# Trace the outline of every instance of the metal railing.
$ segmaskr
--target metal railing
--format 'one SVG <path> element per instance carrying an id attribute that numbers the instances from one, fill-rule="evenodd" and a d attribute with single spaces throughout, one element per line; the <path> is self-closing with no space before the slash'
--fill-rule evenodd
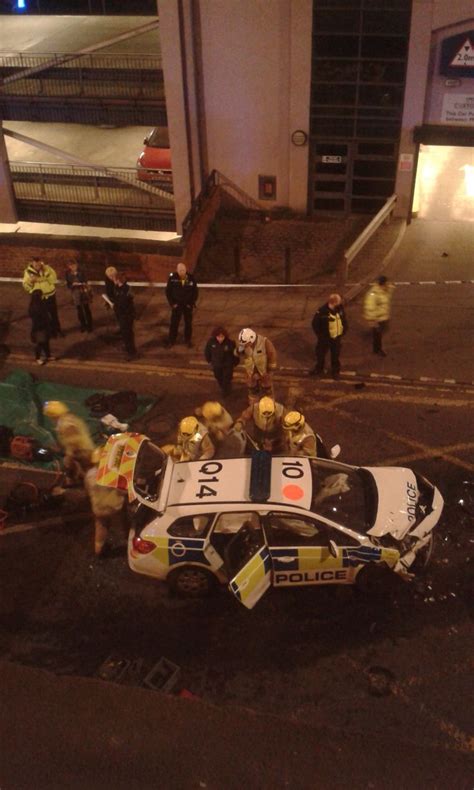
<path id="1" fill-rule="evenodd" d="M 189 236 L 197 218 L 202 212 L 215 189 L 221 188 L 230 195 L 243 207 L 249 211 L 263 213 L 264 211 L 258 202 L 218 170 L 214 169 L 209 175 L 200 193 L 193 201 L 190 209 L 184 219 L 182 225 L 182 236 L 185 241 Z"/>
<path id="2" fill-rule="evenodd" d="M 48 54 L 0 53 L 0 93 L 5 96 L 66 97 L 98 98 L 105 97 L 146 99 L 165 102 L 161 57 L 153 55 L 102 54 L 67 55 L 63 53 Z M 13 80 L 13 76 L 32 68 L 32 73 Z"/>

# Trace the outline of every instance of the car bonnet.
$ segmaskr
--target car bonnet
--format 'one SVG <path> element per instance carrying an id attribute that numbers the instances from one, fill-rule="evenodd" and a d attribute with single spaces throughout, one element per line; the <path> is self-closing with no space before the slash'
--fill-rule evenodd
<path id="1" fill-rule="evenodd" d="M 390 534 L 400 541 L 410 528 L 414 526 L 416 519 L 416 507 L 419 497 L 419 492 L 415 475 L 413 471 L 404 467 L 366 468 L 373 477 L 377 486 L 378 496 L 378 507 L 374 526 L 368 531 L 368 535 L 380 536 Z"/>

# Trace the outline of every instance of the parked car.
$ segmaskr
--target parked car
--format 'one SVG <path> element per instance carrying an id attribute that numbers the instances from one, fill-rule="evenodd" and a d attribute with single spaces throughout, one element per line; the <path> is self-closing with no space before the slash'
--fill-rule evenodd
<path id="1" fill-rule="evenodd" d="M 128 560 L 131 570 L 165 581 L 178 593 L 196 597 L 209 592 L 216 582 L 224 583 L 243 605 L 251 609 L 270 586 L 281 587 L 309 585 L 365 583 L 369 569 L 377 565 L 405 575 L 429 561 L 433 544 L 433 530 L 442 514 L 443 500 L 438 489 L 420 475 L 405 467 L 355 467 L 328 459 L 271 456 L 267 451 L 256 452 L 252 457 L 175 463 L 146 437 L 139 434 L 119 434 L 109 439 L 100 460 L 98 480 L 101 484 L 127 489 L 134 506 L 128 545 Z"/>
<path id="2" fill-rule="evenodd" d="M 162 143 L 163 139 L 162 130 L 154 127 L 144 139 L 144 147 L 137 161 L 137 176 L 140 181 L 158 181 L 172 182 L 171 152 L 169 147 L 163 147 Z"/>

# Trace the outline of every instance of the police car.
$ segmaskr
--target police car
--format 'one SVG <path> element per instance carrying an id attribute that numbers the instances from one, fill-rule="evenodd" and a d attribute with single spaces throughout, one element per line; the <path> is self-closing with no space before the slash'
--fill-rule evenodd
<path id="1" fill-rule="evenodd" d="M 188 596 L 206 595 L 217 581 L 225 584 L 243 605 L 251 609 L 268 588 L 308 585 L 351 584 L 364 578 L 369 568 L 389 568 L 404 575 L 429 560 L 433 543 L 433 530 L 440 518 L 444 503 L 439 491 L 429 481 L 407 468 L 353 467 L 333 460 L 271 456 L 266 451 L 256 452 L 253 457 L 174 463 L 143 434 L 117 434 L 110 438 L 102 453 L 97 479 L 100 484 L 126 489 L 134 505 L 128 545 L 128 564 L 133 571 L 167 581 L 173 590 Z"/>

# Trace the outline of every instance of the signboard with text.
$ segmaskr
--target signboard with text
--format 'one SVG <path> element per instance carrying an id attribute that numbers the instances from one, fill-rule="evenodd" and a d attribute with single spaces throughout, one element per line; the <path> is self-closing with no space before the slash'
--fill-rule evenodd
<path id="1" fill-rule="evenodd" d="M 474 30 L 470 30 L 442 40 L 441 55 L 439 71 L 442 76 L 457 78 L 468 77 L 474 77 Z"/>
<path id="2" fill-rule="evenodd" d="M 456 94 L 446 93 L 443 98 L 441 120 L 447 123 L 457 123 L 467 125 L 474 125 L 474 94 Z"/>

